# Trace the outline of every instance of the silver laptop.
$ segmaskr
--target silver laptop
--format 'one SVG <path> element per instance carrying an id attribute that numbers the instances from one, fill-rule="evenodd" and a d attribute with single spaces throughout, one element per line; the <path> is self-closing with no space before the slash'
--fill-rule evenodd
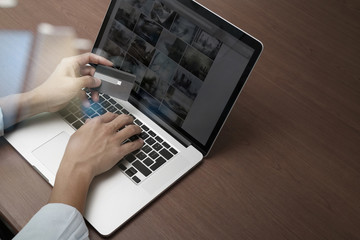
<path id="1" fill-rule="evenodd" d="M 22 123 L 5 137 L 30 164 L 52 185 L 67 143 L 71 135 L 84 123 L 86 118 L 93 118 L 108 111 L 133 115 L 137 119 L 133 122 L 143 128 L 143 133 L 138 136 L 144 139 L 145 144 L 142 149 L 130 154 L 123 159 L 110 171 L 96 178 L 91 186 L 86 207 L 85 218 L 101 235 L 110 235 L 171 185 L 199 163 L 207 155 L 257 60 L 263 48 L 259 41 L 194 1 L 188 0 L 112 0 L 94 46 L 93 52 L 106 57 L 114 63 L 114 67 L 137 76 L 128 102 L 117 99 L 102 93 L 100 101 L 85 109 L 75 100 L 58 113 L 43 113 Z"/>

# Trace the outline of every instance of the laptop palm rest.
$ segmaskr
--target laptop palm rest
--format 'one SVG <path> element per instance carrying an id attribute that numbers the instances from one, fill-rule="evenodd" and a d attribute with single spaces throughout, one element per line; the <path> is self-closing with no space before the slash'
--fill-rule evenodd
<path id="1" fill-rule="evenodd" d="M 32 153 L 49 171 L 55 175 L 56 175 L 58 169 L 66 148 L 67 143 L 69 140 L 70 136 L 69 134 L 65 132 L 61 132 L 61 133 L 57 135 L 34 150 Z"/>
<path id="2" fill-rule="evenodd" d="M 147 191 L 147 193 L 151 194 L 152 195 L 160 192 L 164 189 L 164 185 L 169 186 L 169 185 L 168 181 L 172 181 L 169 179 L 165 179 L 170 177 L 163 177 L 166 176 L 171 176 L 171 178 L 177 178 L 184 174 L 189 168 L 193 166 L 186 158 L 182 158 L 181 161 L 172 161 L 168 162 L 168 166 L 166 166 L 166 169 L 163 168 L 158 171 L 158 173 L 153 175 L 151 181 L 146 181 L 141 185 L 143 189 Z M 160 172 L 165 171 L 164 174 Z"/>

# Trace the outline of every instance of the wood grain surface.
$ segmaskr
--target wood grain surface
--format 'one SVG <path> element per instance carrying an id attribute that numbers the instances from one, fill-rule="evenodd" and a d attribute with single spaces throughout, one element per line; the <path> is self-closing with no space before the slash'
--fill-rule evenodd
<path id="1" fill-rule="evenodd" d="M 263 53 L 211 152 L 204 162 L 114 234 L 110 239 L 359 239 L 360 233 L 360 23 L 360 2 L 356 0 L 319 0 L 315 1 L 259 0 L 197 0 L 202 4 L 262 41 L 265 47 Z M 24 29 L 34 31 L 41 21 L 57 25 L 69 25 L 75 27 L 79 36 L 94 41 L 106 11 L 109 1 L 81 0 L 76 1 L 66 0 L 23 0 L 15 9 L 0 9 L 0 29 Z M 51 188 L 2 137 L 0 143 L 0 215 L 18 232 L 47 201 Z M 89 226 L 91 240 L 102 238 Z"/>

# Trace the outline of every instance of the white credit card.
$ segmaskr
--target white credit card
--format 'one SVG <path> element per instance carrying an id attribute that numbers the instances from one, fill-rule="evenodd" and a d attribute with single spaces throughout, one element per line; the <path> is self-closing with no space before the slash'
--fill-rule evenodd
<path id="1" fill-rule="evenodd" d="M 132 74 L 110 67 L 105 66 L 101 65 L 97 65 L 94 77 L 101 80 L 101 86 L 93 90 L 95 90 L 104 93 L 116 98 L 127 101 L 129 97 L 135 82 L 136 76 Z"/>

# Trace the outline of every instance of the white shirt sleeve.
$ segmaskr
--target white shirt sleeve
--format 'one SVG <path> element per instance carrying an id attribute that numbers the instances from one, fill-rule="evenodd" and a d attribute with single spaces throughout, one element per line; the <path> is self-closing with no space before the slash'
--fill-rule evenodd
<path id="1" fill-rule="evenodd" d="M 89 234 L 84 220 L 80 212 L 75 208 L 68 205 L 57 203 L 51 203 L 53 204 L 48 204 L 41 208 L 31 219 L 19 233 L 15 236 L 14 240 L 37 239 L 48 240 L 58 240 L 62 239 L 71 240 L 78 240 L 89 239 Z"/>
<path id="2" fill-rule="evenodd" d="M 0 109 L 0 137 L 4 135 L 4 127 L 3 116 L 1 108 Z"/>

